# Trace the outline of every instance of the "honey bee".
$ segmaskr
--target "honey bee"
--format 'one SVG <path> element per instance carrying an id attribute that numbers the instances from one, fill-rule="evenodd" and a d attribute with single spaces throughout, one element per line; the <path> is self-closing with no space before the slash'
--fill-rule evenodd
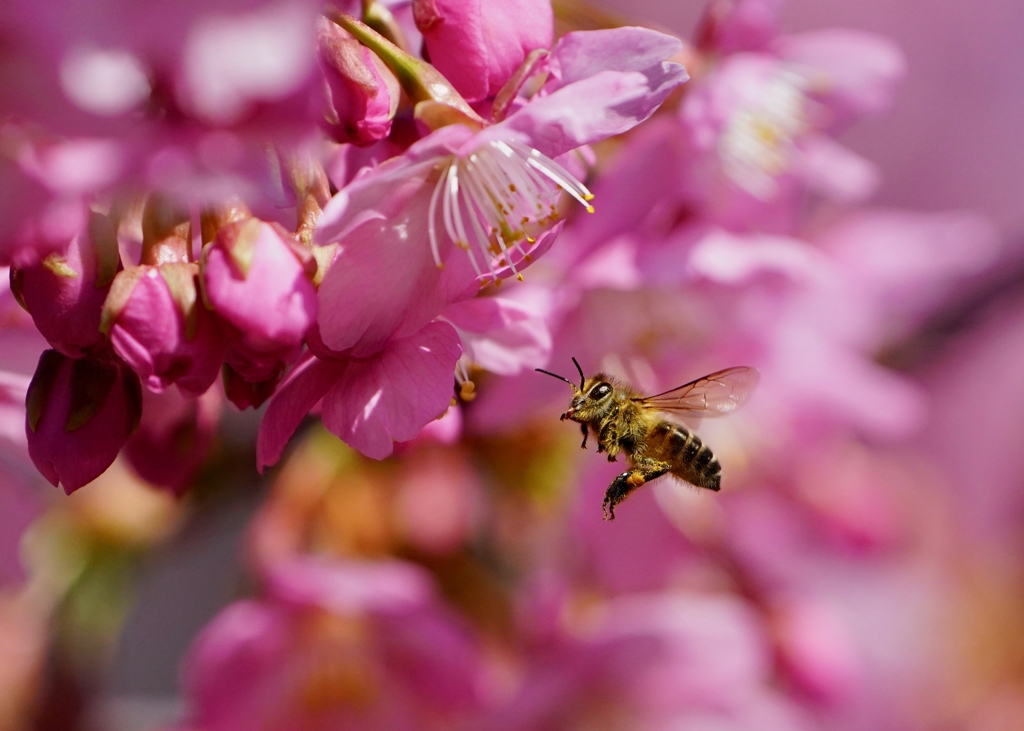
<path id="1" fill-rule="evenodd" d="M 559 419 L 575 421 L 581 425 L 584 450 L 591 431 L 597 436 L 599 453 L 605 452 L 609 461 L 614 462 L 621 451 L 628 457 L 630 469 L 617 476 L 606 491 L 603 503 L 604 520 L 614 520 L 614 508 L 640 486 L 667 473 L 692 485 L 716 491 L 720 489 L 721 467 L 713 454 L 692 431 L 678 423 L 660 418 L 659 413 L 674 413 L 696 417 L 725 416 L 741 406 L 759 381 L 759 371 L 750 367 L 734 367 L 719 371 L 654 396 L 644 396 L 630 385 L 601 373 L 586 379 L 578 362 L 572 358 L 581 378 L 579 386 L 562 376 L 542 369 L 537 371 L 569 383 L 574 393 L 569 408 Z"/>

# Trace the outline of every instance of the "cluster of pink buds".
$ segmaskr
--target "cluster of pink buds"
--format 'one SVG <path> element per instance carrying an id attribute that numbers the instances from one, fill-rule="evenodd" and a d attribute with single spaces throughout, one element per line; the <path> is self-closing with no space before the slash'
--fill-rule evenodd
<path id="1" fill-rule="evenodd" d="M 457 394 L 472 398 L 471 366 L 510 375 L 545 363 L 552 343 L 542 316 L 496 288 L 549 250 L 571 205 L 593 212 L 585 147 L 644 121 L 688 75 L 672 58 L 682 50 L 678 39 L 640 28 L 568 33 L 553 46 L 553 14 L 547 0 L 488 3 L 419 1 L 340 3 L 317 16 L 310 3 L 297 3 L 294 11 L 267 5 L 248 14 L 212 16 L 198 6 L 178 10 L 178 45 L 130 37 L 117 52 L 84 45 L 76 28 L 26 27 L 27 37 L 63 58 L 64 95 L 48 107 L 12 90 L 10 96 L 23 118 L 4 124 L 2 173 L 24 181 L 27 202 L 0 233 L 0 265 L 10 265 L 11 289 L 51 347 L 41 357 L 26 398 L 29 454 L 47 479 L 71 493 L 105 471 L 143 420 L 143 392 L 196 399 L 215 387 L 240 409 L 270 403 L 259 434 L 258 466 L 275 463 L 304 415 L 317 409 L 328 429 L 367 455 L 381 458 L 445 413 Z M 226 48 L 265 43 L 276 63 L 259 74 L 257 55 L 227 59 L 227 49 L 209 43 L 215 30 Z M 93 161 L 90 175 L 69 181 L 57 172 Z M 97 118 L 107 118 L 109 134 L 97 136 Z"/>

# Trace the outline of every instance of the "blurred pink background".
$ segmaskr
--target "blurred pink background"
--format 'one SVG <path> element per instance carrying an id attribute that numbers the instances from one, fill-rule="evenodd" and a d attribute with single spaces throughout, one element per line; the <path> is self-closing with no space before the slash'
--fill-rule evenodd
<path id="1" fill-rule="evenodd" d="M 1021 140 L 1024 121 L 1024 55 L 1019 50 L 1024 31 L 1024 4 L 1002 0 L 983 0 L 967 3 L 956 0 L 865 0 L 861 2 L 830 2 L 823 0 L 790 0 L 783 12 L 783 31 L 796 31 L 841 26 L 874 31 L 892 38 L 906 54 L 909 72 L 891 113 L 860 123 L 841 140 L 882 168 L 882 185 L 875 200 L 879 204 L 927 210 L 969 208 L 990 216 L 1010 238 L 1018 236 L 1024 226 L 1024 145 Z M 594 3 L 626 17 L 669 28 L 688 38 L 705 4 L 675 0 L 598 0 Z"/>

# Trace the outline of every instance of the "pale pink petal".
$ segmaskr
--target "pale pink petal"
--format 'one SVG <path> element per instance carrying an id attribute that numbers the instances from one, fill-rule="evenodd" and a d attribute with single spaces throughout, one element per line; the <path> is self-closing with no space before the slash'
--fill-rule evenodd
<path id="1" fill-rule="evenodd" d="M 835 28 L 779 37 L 771 47 L 780 58 L 794 65 L 810 82 L 809 92 L 814 93 L 835 109 L 840 118 L 877 113 L 889 108 L 897 86 L 906 73 L 906 63 L 902 52 L 894 42 L 883 36 L 853 29 Z"/>
<path id="2" fill-rule="evenodd" d="M 183 48 L 182 73 L 179 94 L 184 105 L 201 118 L 215 124 L 228 124 L 240 121 L 257 103 L 282 101 L 306 82 L 314 67 L 315 56 L 310 50 L 314 30 L 315 6 L 305 2 L 275 2 L 246 12 L 227 14 L 210 13 L 193 24 Z"/>
<path id="3" fill-rule="evenodd" d="M 816 238 L 816 243 L 834 257 L 858 293 L 875 298 L 890 323 L 898 315 L 908 313 L 913 316 L 922 315 L 948 297 L 948 284 L 981 274 L 994 264 L 1003 248 L 997 231 L 990 221 L 973 213 L 957 211 L 930 213 L 869 209 L 843 218 Z"/>
<path id="4" fill-rule="evenodd" d="M 759 274 L 770 273 L 781 274 L 795 281 L 806 281 L 824 276 L 827 263 L 815 248 L 803 241 L 790 237 L 761 234 L 738 235 L 718 228 L 711 230 L 695 245 L 690 254 L 690 266 L 693 273 L 722 284 L 741 284 Z"/>
<path id="5" fill-rule="evenodd" d="M 458 441 L 462 434 L 463 424 L 462 410 L 457 405 L 449 407 L 442 416 L 426 425 L 420 432 L 415 439 L 407 444 L 427 443 L 432 442 L 445 445 L 449 445 Z"/>
<path id="6" fill-rule="evenodd" d="M 587 78 L 603 71 L 643 72 L 682 52 L 682 43 L 675 37 L 640 27 L 621 27 L 612 29 L 570 32 L 561 37 L 552 50 L 550 59 L 552 79 L 548 81 L 545 88 L 550 91 Z"/>
<path id="7" fill-rule="evenodd" d="M 794 171 L 811 189 L 836 200 L 854 202 L 866 199 L 874 193 L 880 182 L 880 172 L 873 163 L 849 150 L 825 135 L 806 135 L 799 143 L 801 153 L 794 161 Z"/>
<path id="8" fill-rule="evenodd" d="M 338 379 L 339 374 L 344 368 L 344 363 L 323 360 L 307 355 L 289 374 L 277 390 L 262 419 L 257 439 L 257 469 L 262 472 L 263 468 L 276 463 L 280 458 L 288 441 L 303 419 Z"/>
<path id="9" fill-rule="evenodd" d="M 689 78 L 685 70 L 680 64 L 662 62 L 642 71 L 604 71 L 563 87 L 544 97 L 534 99 L 500 123 L 480 133 L 479 140 L 517 138 L 546 155 L 553 158 L 577 147 L 625 132 L 648 118 L 674 89 Z"/>
<path id="10" fill-rule="evenodd" d="M 542 309 L 504 298 L 492 297 L 473 299 L 451 305 L 445 310 L 444 317 L 458 329 L 467 356 L 474 362 L 490 372 L 500 375 L 514 375 L 527 368 L 535 368 L 547 363 L 551 352 L 552 338 Z"/>
<path id="11" fill-rule="evenodd" d="M 322 416 L 325 426 L 349 445 L 370 457 L 381 459 L 393 452 L 393 442 L 411 440 L 428 423 L 437 418 L 448 408 L 453 391 L 454 369 L 461 352 L 458 336 L 450 324 L 433 321 L 411 336 L 390 341 L 383 350 L 369 360 L 350 360 L 335 384 L 324 398 Z"/>
<path id="12" fill-rule="evenodd" d="M 348 170 L 348 163 L 342 169 L 342 176 L 353 178 L 328 202 L 319 218 L 315 235 L 315 243 L 328 244 L 336 242 L 372 218 L 387 218 L 399 211 L 411 197 L 415 196 L 435 165 L 445 156 L 454 154 L 474 134 L 467 127 L 455 124 L 447 126 L 422 139 L 408 149 L 404 154 L 371 167 L 362 167 L 358 175 Z M 384 153 L 391 157 L 397 151 L 391 150 Z"/>

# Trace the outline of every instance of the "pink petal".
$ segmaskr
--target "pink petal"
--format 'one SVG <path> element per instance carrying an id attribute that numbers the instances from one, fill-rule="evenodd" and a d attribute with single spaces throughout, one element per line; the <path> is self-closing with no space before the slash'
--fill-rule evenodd
<path id="1" fill-rule="evenodd" d="M 433 168 L 444 156 L 453 154 L 474 135 L 472 131 L 461 125 L 449 125 L 429 135 L 410 147 L 403 155 L 386 160 L 375 167 L 363 169 L 328 202 L 318 221 L 315 238 L 317 244 L 330 244 L 340 240 L 353 230 L 375 218 L 385 219 L 393 215 L 405 205 L 410 198 L 416 195 Z"/>
<path id="2" fill-rule="evenodd" d="M 381 459 L 393 452 L 393 442 L 411 440 L 428 423 L 439 417 L 449 405 L 452 396 L 454 367 L 461 353 L 458 335 L 450 324 L 433 321 L 411 336 L 390 341 L 385 348 L 369 360 L 350 360 L 335 384 L 324 398 L 322 416 L 325 426 L 349 445 L 370 457 Z"/>
<path id="3" fill-rule="evenodd" d="M 321 285 L 318 296 L 320 312 L 318 321 L 323 342 L 335 351 L 350 351 L 354 357 L 366 357 L 381 350 L 392 337 L 402 338 L 416 332 L 442 312 L 449 303 L 473 295 L 479 287 L 467 256 L 445 239 L 440 254 L 446 268 L 439 269 L 432 256 L 426 223 L 433 186 L 425 179 L 433 169 L 433 161 L 417 165 L 401 166 L 399 175 L 387 173 L 357 180 L 327 205 L 318 235 L 322 241 L 341 236 L 342 246 Z M 348 217 L 348 210 L 359 210 L 365 204 L 371 208 L 371 215 Z"/>
<path id="4" fill-rule="evenodd" d="M 303 419 L 336 381 L 345 364 L 334 361 L 323 360 L 307 355 L 290 373 L 278 388 L 265 413 L 261 422 L 257 439 L 257 467 L 260 472 L 268 465 L 275 464 L 280 458 L 287 443 Z"/>
<path id="5" fill-rule="evenodd" d="M 227 237 L 224 232 L 206 249 L 203 277 L 205 295 L 218 315 L 239 331 L 233 343 L 239 349 L 256 357 L 260 355 L 280 356 L 298 348 L 316 313 L 315 288 L 306 275 L 305 267 L 286 240 L 289 235 L 271 224 L 260 222 L 251 263 L 247 272 L 241 272 L 228 254 L 221 237 Z"/>

